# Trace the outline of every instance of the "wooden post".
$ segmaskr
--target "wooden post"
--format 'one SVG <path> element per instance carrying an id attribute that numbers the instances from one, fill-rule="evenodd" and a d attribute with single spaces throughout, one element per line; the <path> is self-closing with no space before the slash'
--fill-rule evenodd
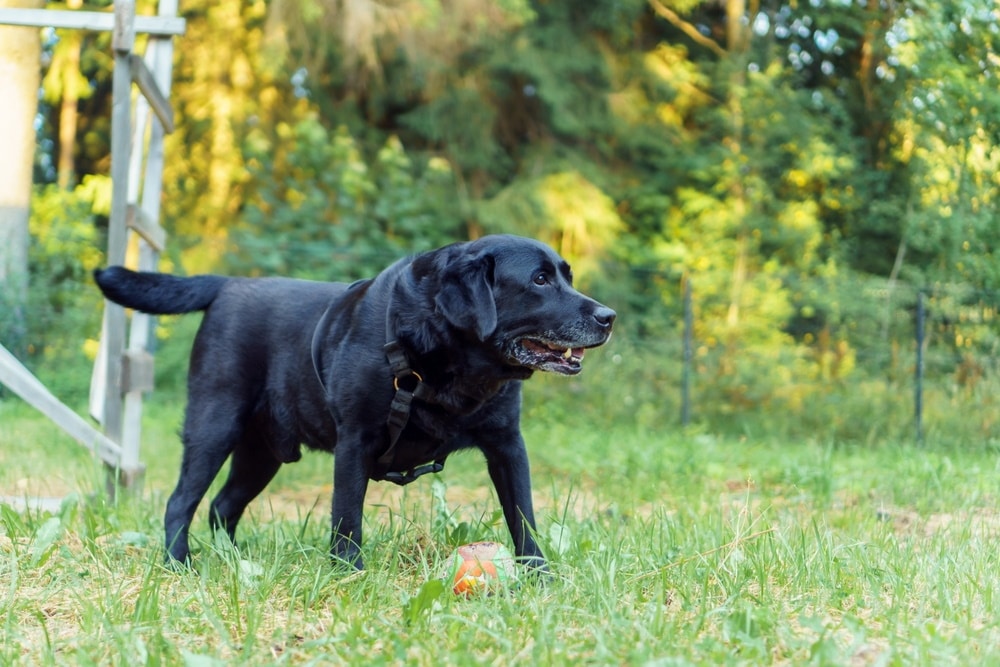
<path id="1" fill-rule="evenodd" d="M 111 31 L 114 60 L 113 82 L 111 172 L 113 184 L 107 262 L 114 265 L 124 264 L 130 228 L 140 236 L 140 269 L 154 270 L 167 236 L 158 223 L 163 169 L 163 135 L 174 130 L 173 111 L 168 101 L 172 71 L 173 37 L 184 34 L 187 21 L 177 16 L 178 0 L 160 0 L 159 16 L 136 16 L 135 0 L 116 0 L 113 13 L 0 7 L 0 25 Z M 144 470 L 139 460 L 139 428 L 142 392 L 152 389 L 152 358 L 147 349 L 153 321 L 144 315 L 133 319 L 129 350 L 125 351 L 126 316 L 123 308 L 106 300 L 99 351 L 91 384 L 90 414 L 104 426 L 103 435 L 50 394 L 41 383 L 0 346 L 0 383 L 7 385 L 108 464 L 111 493 L 120 485 L 136 487 Z M 152 124 L 146 171 L 142 186 L 142 204 L 137 206 L 143 157 L 141 150 L 150 109 L 159 121 Z M 145 62 L 133 53 L 136 32 L 149 33 L 152 46 Z M 141 92 L 138 129 L 132 137 L 132 84 L 134 80 Z"/>
<path id="2" fill-rule="evenodd" d="M 151 104 L 144 93 L 137 101 L 136 126 L 128 202 L 134 205 L 139 199 L 139 183 L 143 160 L 142 145 L 148 119 L 151 121 L 145 176 L 142 183 L 141 203 L 136 217 L 140 218 L 146 230 L 159 230 L 159 202 L 162 190 L 163 154 L 163 139 L 168 128 L 164 128 L 163 112 L 151 113 Z M 121 467 L 123 485 L 138 487 L 144 471 L 140 458 L 141 423 L 143 392 L 151 388 L 151 382 L 149 386 L 129 386 L 125 395 Z M 152 38 L 147 50 L 146 63 L 152 73 L 152 89 L 164 100 L 169 94 L 172 73 L 172 39 Z M 150 376 L 152 376 L 152 357 L 148 352 L 155 325 L 154 318 L 143 313 L 134 313 L 132 318 L 128 347 L 129 355 L 138 359 L 148 360 Z M 139 234 L 139 270 L 156 271 L 162 244 L 158 237 Z M 160 16 L 174 16 L 177 11 L 177 0 L 162 0 L 159 8 Z"/>
<path id="3" fill-rule="evenodd" d="M 129 59 L 135 40 L 134 24 L 135 14 L 134 0 L 119 0 L 114 4 L 115 23 L 112 35 L 112 45 L 114 53 L 111 159 L 112 197 L 109 225 L 107 261 L 109 265 L 121 265 L 125 262 L 127 238 L 127 186 L 129 159 L 131 151 L 131 71 Z M 103 409 L 103 424 L 106 435 L 113 441 L 120 444 L 122 440 L 123 418 L 122 388 L 123 382 L 122 364 L 125 341 L 126 317 L 123 307 L 106 300 L 103 329 L 105 338 L 105 391 Z M 119 480 L 127 483 L 128 479 L 119 479 L 120 465 L 118 470 L 110 469 L 109 490 L 113 494 Z"/>

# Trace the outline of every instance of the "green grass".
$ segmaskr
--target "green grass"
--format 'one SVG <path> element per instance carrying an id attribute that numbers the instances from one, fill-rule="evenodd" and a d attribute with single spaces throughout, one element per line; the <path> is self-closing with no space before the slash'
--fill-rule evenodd
<path id="1" fill-rule="evenodd" d="M 180 406 L 149 402 L 143 456 L 149 467 L 142 495 L 113 502 L 100 494 L 104 471 L 87 454 L 15 399 L 0 402 L 0 496 L 67 495 L 59 511 L 0 509 L 0 665 L 416 664 L 635 665 L 737 664 L 898 665 L 1000 664 L 1000 513 L 997 509 L 998 462 L 995 452 L 934 446 L 837 446 L 828 442 L 719 438 L 702 432 L 662 433 L 612 425 L 597 428 L 582 415 L 552 424 L 536 417 L 527 422 L 540 535 L 554 574 L 544 586 L 529 580 L 502 596 L 456 599 L 434 583 L 455 544 L 482 538 L 509 542 L 481 461 L 475 453 L 452 458 L 443 474 L 400 490 L 372 484 L 366 516 L 366 573 L 344 577 L 326 558 L 332 458 L 315 453 L 284 469 L 240 525 L 238 547 L 211 541 L 203 507 L 194 527 L 196 570 L 178 573 L 162 565 L 162 510 L 178 469 Z"/>

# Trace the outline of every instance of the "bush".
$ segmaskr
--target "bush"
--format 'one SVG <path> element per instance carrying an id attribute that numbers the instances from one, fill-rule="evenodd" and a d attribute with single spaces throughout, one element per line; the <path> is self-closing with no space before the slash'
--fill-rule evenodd
<path id="1" fill-rule="evenodd" d="M 463 237 L 453 176 L 448 162 L 437 157 L 417 166 L 398 139 L 391 137 L 371 160 L 364 156 L 359 145 L 344 127 L 330 133 L 315 119 L 306 119 L 293 126 L 282 126 L 275 137 L 253 134 L 245 147 L 252 178 L 241 224 L 231 233 L 232 251 L 227 258 L 227 268 L 242 275 L 283 275 L 310 279 L 347 281 L 373 276 L 398 257 L 443 245 Z"/>
<path id="2" fill-rule="evenodd" d="M 90 177 L 71 192 L 52 185 L 37 188 L 33 196 L 30 228 L 28 308 L 26 314 L 28 364 L 34 368 L 52 392 L 67 402 L 84 401 L 88 390 L 92 363 L 93 343 L 100 331 L 102 296 L 92 281 L 91 272 L 103 262 L 105 244 L 97 224 L 99 215 L 106 211 L 110 193 L 110 183 L 106 178 Z"/>

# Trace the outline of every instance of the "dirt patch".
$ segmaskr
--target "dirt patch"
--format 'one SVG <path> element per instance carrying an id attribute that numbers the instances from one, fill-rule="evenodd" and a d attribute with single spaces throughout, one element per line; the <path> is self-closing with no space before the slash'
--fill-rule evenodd
<path id="1" fill-rule="evenodd" d="M 263 521 L 300 519 L 308 514 L 329 517 L 333 489 L 332 484 L 308 484 L 296 487 L 282 486 L 267 489 L 249 505 L 248 511 Z M 365 509 L 366 517 L 404 513 L 411 516 L 426 515 L 435 509 L 432 485 L 429 477 L 405 488 L 387 483 L 371 483 L 366 494 Z M 0 487 L 0 502 L 19 510 L 57 512 L 64 497 L 74 494 L 87 495 L 91 492 L 65 480 L 20 479 Z M 536 515 L 554 514 L 582 519 L 622 509 L 614 507 L 614 502 L 599 497 L 586 485 L 575 483 L 571 492 L 559 496 L 535 489 L 534 496 Z M 491 484 L 462 486 L 450 482 L 444 490 L 448 511 L 455 512 L 459 520 L 472 519 L 501 509 Z M 658 504 L 648 503 L 641 506 L 627 508 L 628 515 L 647 518 L 657 512 Z M 210 493 L 201 504 L 203 512 L 210 498 Z M 154 501 L 164 502 L 165 498 Z"/>
<path id="2" fill-rule="evenodd" d="M 988 508 L 977 508 L 951 513 L 933 513 L 924 517 L 915 511 L 904 508 L 883 508 L 876 510 L 878 520 L 891 523 L 894 532 L 899 535 L 913 535 L 929 537 L 955 532 L 966 532 L 977 537 L 1000 537 L 1000 511 Z"/>
<path id="3" fill-rule="evenodd" d="M 69 481 L 53 477 L 49 479 L 34 479 L 22 478 L 6 484 L 0 484 L 0 499 L 7 500 L 39 498 L 60 499 L 77 491 Z"/>
<path id="4" fill-rule="evenodd" d="M 310 512 L 329 515 L 333 489 L 330 484 L 295 489 L 287 488 L 265 492 L 247 508 L 263 520 L 295 520 Z M 425 516 L 435 510 L 435 502 L 430 482 L 422 480 L 406 488 L 384 483 L 370 484 L 365 501 L 365 515 L 371 517 L 402 513 L 412 516 Z M 589 491 L 576 488 L 569 498 L 557 499 L 548 494 L 534 493 L 536 514 L 567 514 L 579 520 L 610 511 L 610 505 Z M 491 486 L 471 487 L 449 484 L 444 495 L 448 510 L 456 513 L 459 519 L 475 518 L 499 510 L 501 506 Z M 630 510 L 630 515 L 649 516 L 656 509 L 651 504 Z"/>

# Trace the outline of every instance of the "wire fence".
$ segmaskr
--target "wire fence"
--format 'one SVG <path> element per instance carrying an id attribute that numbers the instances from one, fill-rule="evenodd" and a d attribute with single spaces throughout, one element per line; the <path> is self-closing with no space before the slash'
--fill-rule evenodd
<path id="1" fill-rule="evenodd" d="M 816 423 L 840 411 L 843 419 L 859 418 L 858 403 L 867 403 L 861 412 L 874 420 L 894 420 L 899 433 L 908 430 L 914 441 L 924 442 L 929 418 L 937 432 L 955 429 L 993 441 L 1000 441 L 1000 313 L 1000 292 L 977 290 L 964 285 L 942 284 L 921 288 L 882 281 L 848 284 L 836 298 L 840 300 L 837 317 L 820 318 L 789 332 L 809 345 L 800 346 L 818 369 L 811 373 L 766 371 L 760 369 L 802 362 L 801 356 L 779 354 L 754 362 L 746 358 L 753 351 L 727 349 L 721 345 L 707 350 L 694 322 L 700 305 L 696 280 L 681 284 L 683 323 L 680 345 L 679 402 L 679 420 L 684 426 L 704 416 L 739 412 L 753 405 L 780 412 L 796 405 L 800 413 L 813 413 Z M 750 380 L 732 379 L 741 363 L 744 375 L 755 376 Z M 667 343 L 676 359 L 677 344 Z M 743 354 L 734 361 L 725 357 Z M 771 372 L 771 380 L 760 376 Z M 829 369 L 841 363 L 839 371 Z"/>

